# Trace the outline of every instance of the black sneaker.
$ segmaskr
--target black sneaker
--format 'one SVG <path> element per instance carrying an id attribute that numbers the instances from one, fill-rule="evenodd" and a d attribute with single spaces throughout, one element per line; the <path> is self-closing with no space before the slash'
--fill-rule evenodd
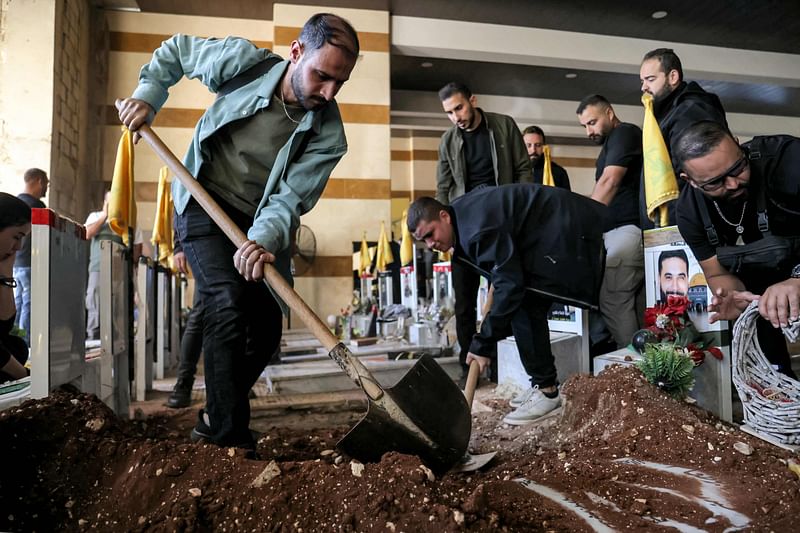
<path id="1" fill-rule="evenodd" d="M 166 402 L 167 407 L 176 409 L 179 408 L 184 408 L 190 406 L 191 402 L 191 388 L 178 387 L 177 384 L 175 388 L 172 392 Z"/>

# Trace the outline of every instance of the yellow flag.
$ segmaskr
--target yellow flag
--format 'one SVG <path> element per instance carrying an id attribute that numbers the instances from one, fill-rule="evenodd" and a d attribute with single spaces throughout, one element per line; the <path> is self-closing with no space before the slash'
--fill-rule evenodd
<path id="1" fill-rule="evenodd" d="M 108 224 L 114 232 L 121 236 L 125 245 L 129 246 L 128 228 L 135 229 L 136 219 L 136 206 L 134 194 L 134 158 L 132 134 L 128 129 L 123 126 L 121 139 L 118 146 L 109 200 L 108 213 Z"/>
<path id="2" fill-rule="evenodd" d="M 369 273 L 371 262 L 368 245 L 366 239 L 366 233 L 364 230 L 362 237 L 359 259 L 359 276 L 362 277 L 366 274 L 370 274 Z"/>
<path id="3" fill-rule="evenodd" d="M 412 237 L 407 225 L 407 211 L 403 211 L 401 224 L 402 226 L 402 237 L 400 250 L 401 266 L 405 266 L 413 262 L 414 252 L 414 246 Z"/>
<path id="4" fill-rule="evenodd" d="M 554 187 L 555 185 L 552 170 L 550 147 L 546 144 L 543 148 L 544 159 L 543 178 L 543 185 Z"/>
<path id="5" fill-rule="evenodd" d="M 156 208 L 154 224 L 151 240 L 151 244 L 158 247 L 158 258 L 161 263 L 166 264 L 173 251 L 173 203 L 171 195 L 168 169 L 166 166 L 161 168 L 159 177 Z"/>
<path id="6" fill-rule="evenodd" d="M 668 150 L 653 112 L 652 96 L 645 92 L 641 97 L 645 108 L 643 131 L 643 159 L 646 205 L 648 217 L 661 228 L 670 225 L 667 203 L 678 198 L 679 190 Z"/>
<path id="7" fill-rule="evenodd" d="M 394 258 L 391 250 L 391 246 L 385 229 L 385 224 L 382 220 L 380 234 L 378 242 L 378 246 L 376 264 L 376 271 L 383 272 L 387 270 L 387 265 L 393 262 Z"/>

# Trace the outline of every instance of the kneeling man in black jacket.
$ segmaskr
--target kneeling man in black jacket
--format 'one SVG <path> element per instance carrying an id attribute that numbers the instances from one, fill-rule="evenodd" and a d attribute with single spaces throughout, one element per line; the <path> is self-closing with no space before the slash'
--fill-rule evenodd
<path id="1" fill-rule="evenodd" d="M 556 368 L 550 344 L 547 313 L 554 301 L 596 310 L 603 273 L 604 248 L 602 234 L 607 228 L 607 206 L 566 190 L 532 184 L 515 184 L 475 190 L 453 201 L 451 206 L 445 206 L 432 198 L 423 197 L 410 204 L 407 223 L 409 231 L 431 249 L 453 252 L 453 261 L 470 267 L 489 279 L 494 287 L 493 303 L 471 343 L 467 363 L 477 360 L 482 370 L 489 365 L 492 344 L 514 334 L 522 363 L 530 377 L 532 388 L 511 401 L 516 408 L 503 421 L 517 426 L 531 423 L 560 406 Z"/>

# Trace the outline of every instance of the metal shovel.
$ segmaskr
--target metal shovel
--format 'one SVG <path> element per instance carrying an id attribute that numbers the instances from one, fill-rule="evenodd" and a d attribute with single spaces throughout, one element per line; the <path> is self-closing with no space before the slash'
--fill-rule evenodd
<path id="1" fill-rule="evenodd" d="M 364 461 L 379 460 L 384 453 L 391 451 L 417 455 L 433 469 L 439 472 L 445 471 L 462 458 L 467 448 L 471 431 L 471 418 L 470 409 L 457 385 L 430 356 L 422 356 L 402 379 L 393 387 L 385 388 L 376 380 L 362 362 L 347 349 L 289 285 L 272 265 L 264 264 L 265 281 L 299 318 L 328 351 L 330 356 L 347 375 L 368 396 L 368 409 L 365 415 L 337 445 L 350 455 Z M 198 203 L 238 248 L 245 242 L 246 236 L 231 220 L 148 125 L 142 125 L 138 132 L 170 169 Z"/>

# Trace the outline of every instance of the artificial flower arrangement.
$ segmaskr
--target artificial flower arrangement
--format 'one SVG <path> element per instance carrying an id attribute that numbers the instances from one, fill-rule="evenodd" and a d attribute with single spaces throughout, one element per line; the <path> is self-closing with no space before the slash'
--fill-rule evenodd
<path id="1" fill-rule="evenodd" d="M 712 345 L 713 334 L 702 334 L 696 329 L 688 314 L 689 300 L 686 296 L 669 295 L 666 303 L 661 303 L 646 309 L 644 319 L 645 328 L 637 332 L 632 340 L 633 347 L 642 354 L 643 358 L 637 365 L 649 381 L 676 397 L 684 397 L 694 384 L 694 377 L 691 370 L 703 363 L 707 353 L 720 360 L 723 356 L 720 349 Z"/>

